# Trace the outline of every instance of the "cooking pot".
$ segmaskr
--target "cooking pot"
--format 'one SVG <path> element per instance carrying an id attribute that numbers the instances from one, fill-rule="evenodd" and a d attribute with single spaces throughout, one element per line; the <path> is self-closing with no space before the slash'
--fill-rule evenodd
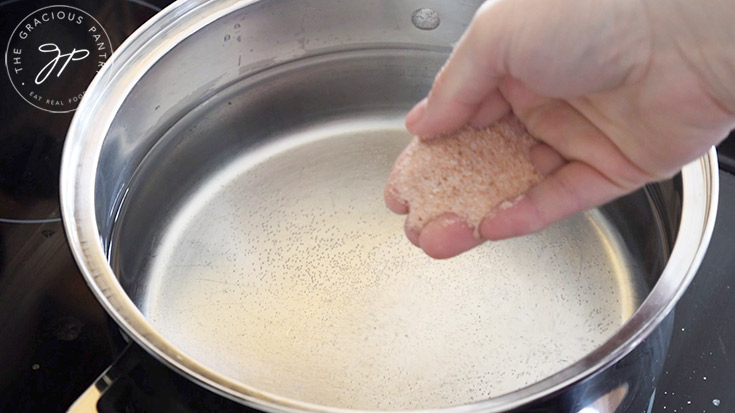
<path id="1" fill-rule="evenodd" d="M 381 191 L 393 161 L 410 138 L 402 127 L 403 114 L 429 90 L 433 79 L 481 1 L 191 0 L 174 3 L 142 27 L 119 48 L 91 84 L 71 124 L 64 148 L 60 186 L 63 218 L 71 249 L 92 291 L 128 337 L 182 376 L 240 404 L 265 411 L 436 410 L 456 412 L 539 411 L 603 412 L 648 410 L 671 330 L 671 311 L 695 274 L 711 236 L 718 199 L 718 171 L 714 149 L 687 166 L 673 179 L 657 183 L 595 210 L 569 218 L 536 235 L 489 244 L 447 261 L 433 261 L 411 246 L 402 233 L 402 219 L 385 210 Z"/>

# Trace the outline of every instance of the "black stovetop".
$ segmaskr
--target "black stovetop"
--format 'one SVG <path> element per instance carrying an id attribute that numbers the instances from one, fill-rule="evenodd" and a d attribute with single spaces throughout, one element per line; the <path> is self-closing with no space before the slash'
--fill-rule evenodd
<path id="1" fill-rule="evenodd" d="M 35 80 L 11 72 L 18 67 L 35 73 L 43 66 L 27 59 L 14 66 L 14 52 L 21 48 L 20 35 L 29 14 L 49 12 L 75 13 L 75 18 L 91 16 L 107 33 L 109 49 L 115 49 L 134 29 L 170 1 L 117 0 L 113 1 L 79 0 L 62 1 L 11 0 L 0 3 L 0 41 L 10 58 L 7 73 L 0 73 L 0 203 L 0 411 L 64 411 L 119 354 L 121 337 L 87 287 L 70 254 L 60 220 L 57 183 L 62 143 L 73 112 L 53 113 L 73 108 L 74 101 L 66 100 L 66 106 L 54 106 L 79 93 L 79 83 L 69 82 L 66 76 L 91 77 L 94 71 L 75 71 L 74 63 L 83 64 L 85 60 L 71 61 L 67 69 L 55 78 L 56 70 L 37 89 L 25 89 L 27 80 Z M 721 181 L 720 206 L 715 230 L 708 252 L 696 277 L 675 309 L 675 328 L 651 412 L 735 412 L 735 304 L 732 287 L 735 282 L 735 256 L 732 252 L 735 230 L 735 188 L 735 136 L 720 145 Z M 146 360 L 131 376 L 139 376 L 139 383 L 131 383 L 116 389 L 139 400 L 157 394 L 149 385 L 152 378 L 170 383 L 164 391 L 178 393 L 187 403 L 156 405 L 156 409 L 195 411 L 199 409 L 233 410 L 234 405 L 192 385 L 152 360 Z M 31 19 L 31 32 L 26 28 L 26 38 L 38 42 L 62 26 L 44 29 L 45 19 L 36 27 Z M 145 401 L 111 407 L 121 411 L 147 410 Z M 62 49 L 76 46 L 62 43 L 61 36 L 52 36 Z M 31 97 L 45 94 L 54 97 L 48 102 Z M 78 28 L 69 28 L 72 37 Z"/>
<path id="2" fill-rule="evenodd" d="M 136 28 L 168 4 L 169 0 L 0 0 L 0 45 L 5 56 L 0 73 L 0 226 L 0 411 L 64 411 L 110 363 L 114 356 L 107 316 L 86 286 L 70 254 L 61 223 L 58 201 L 58 182 L 62 144 L 73 115 L 74 98 L 83 92 L 98 67 Z M 55 67 L 42 68 L 56 56 L 54 52 L 40 53 L 35 50 L 43 44 L 55 44 L 64 55 L 78 49 L 91 51 L 83 60 L 79 50 L 62 70 L 66 57 L 62 56 Z"/>

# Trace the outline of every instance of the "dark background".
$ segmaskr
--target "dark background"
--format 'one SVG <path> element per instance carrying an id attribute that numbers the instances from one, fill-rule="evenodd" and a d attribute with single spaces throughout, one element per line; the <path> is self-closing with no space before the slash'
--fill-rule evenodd
<path id="1" fill-rule="evenodd" d="M 22 100 L 12 88 L 6 73 L 0 73 L 0 242 L 0 411 L 16 412 L 33 411 L 64 411 L 120 353 L 121 337 L 85 284 L 70 254 L 59 217 L 58 198 L 58 174 L 63 140 L 73 114 L 54 114 L 41 111 Z M 730 138 L 720 146 L 721 178 L 720 206 L 714 235 L 700 271 L 676 308 L 674 333 L 653 406 L 652 412 L 734 412 L 735 407 L 735 302 L 731 286 L 735 275 L 735 256 L 732 243 L 735 224 L 735 138 Z M 218 401 L 208 392 L 196 393 L 196 388 L 177 381 L 174 373 L 151 361 L 144 361 L 130 376 L 143 383 L 122 385 L 117 392 L 168 395 L 172 390 L 188 400 L 185 404 L 156 405 L 155 410 L 193 410 L 213 405 L 220 411 L 236 407 L 225 401 Z M 137 27 L 169 2 L 164 0 L 151 2 L 74 0 L 60 3 L 80 8 L 95 17 L 106 30 L 115 49 Z M 10 34 L 20 20 L 36 9 L 59 2 L 21 0 L 0 2 L 0 44 L 5 51 Z M 128 411 L 145 410 L 154 405 L 133 404 L 117 408 Z M 170 381 L 163 391 L 153 389 L 155 384 Z"/>

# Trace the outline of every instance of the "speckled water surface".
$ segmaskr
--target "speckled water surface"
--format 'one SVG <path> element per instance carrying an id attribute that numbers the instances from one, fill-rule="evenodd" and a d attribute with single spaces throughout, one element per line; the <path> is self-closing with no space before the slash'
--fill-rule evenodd
<path id="1" fill-rule="evenodd" d="M 486 245 L 452 259 L 437 262 L 410 244 L 403 234 L 403 217 L 392 214 L 382 203 L 383 187 L 393 162 L 411 137 L 397 123 L 357 122 L 325 125 L 283 137 L 243 155 L 217 172 L 197 189 L 160 236 L 148 272 L 149 286 L 142 310 L 155 327 L 177 347 L 206 366 L 260 390 L 317 404 L 364 409 L 434 408 L 471 402 L 509 392 L 548 376 L 579 359 L 611 336 L 636 308 L 639 300 L 632 289 L 624 252 L 599 212 L 575 216 L 536 235 Z"/>

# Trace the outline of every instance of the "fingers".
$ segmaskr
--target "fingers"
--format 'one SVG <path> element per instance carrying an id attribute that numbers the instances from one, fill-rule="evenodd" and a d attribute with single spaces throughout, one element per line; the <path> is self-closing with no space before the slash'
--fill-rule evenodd
<path id="1" fill-rule="evenodd" d="M 473 228 L 469 226 L 454 214 L 444 214 L 428 224 L 421 230 L 418 245 L 426 254 L 433 258 L 442 259 L 452 257 L 469 250 L 481 244 L 483 240 L 475 237 Z"/>
<path id="2" fill-rule="evenodd" d="M 542 230 L 551 224 L 568 216 L 603 204 L 626 194 L 632 190 L 618 185 L 590 166 L 580 162 L 567 163 L 561 156 L 552 149 L 542 144 L 537 146 L 535 150 L 542 166 L 554 171 L 546 180 L 530 190 L 517 202 L 509 208 L 499 208 L 482 221 L 479 228 L 481 238 L 475 237 L 473 228 L 452 214 L 445 214 L 429 223 L 420 231 L 406 228 L 406 235 L 413 244 L 419 247 L 428 255 L 434 258 L 450 258 L 478 246 L 485 240 L 499 240 L 533 233 Z"/>
<path id="3" fill-rule="evenodd" d="M 461 39 L 437 77 L 428 98 L 416 105 L 406 117 L 406 127 L 413 135 L 428 137 L 452 131 L 466 124 L 483 107 L 482 121 L 486 124 L 492 123 L 501 117 L 509 109 L 502 106 L 504 101 L 496 89 L 503 75 L 499 57 L 500 47 L 494 47 L 497 40 L 487 35 L 488 31 L 481 28 L 485 22 L 479 24 L 476 17 Z"/>
<path id="4" fill-rule="evenodd" d="M 621 187 L 603 175 L 596 169 L 586 164 L 579 162 L 571 162 L 562 167 L 544 181 L 528 191 L 522 199 L 512 206 L 506 209 L 500 209 L 490 216 L 484 219 L 480 226 L 480 232 L 485 239 L 492 240 L 498 240 L 533 233 L 541 230 L 553 223 L 568 216 L 603 204 L 627 193 L 633 190 Z"/>
<path id="5" fill-rule="evenodd" d="M 404 230 L 406 236 L 413 245 L 420 248 L 431 257 L 440 259 L 452 257 L 471 249 L 480 244 L 483 240 L 476 238 L 473 229 L 453 214 L 444 214 L 426 225 L 422 230 L 415 229 L 405 225 Z M 389 183 L 384 192 L 385 203 L 392 212 L 400 214 L 407 214 L 409 210 L 407 205 L 393 189 Z"/>
<path id="6" fill-rule="evenodd" d="M 434 258 L 449 258 L 471 249 L 480 244 L 482 240 L 475 237 L 473 228 L 469 226 L 453 214 L 444 214 L 426 225 L 423 229 L 419 230 L 405 225 L 404 230 L 406 236 L 412 244 L 422 249 L 428 255 Z M 389 183 L 386 187 L 384 194 L 385 202 L 389 209 L 395 213 L 406 215 L 409 211 L 408 206 L 392 188 Z"/>
<path id="7" fill-rule="evenodd" d="M 480 245 L 485 240 L 498 240 L 539 232 L 551 224 L 571 215 L 604 204 L 631 191 L 616 184 L 588 165 L 578 162 L 572 162 L 560 167 L 542 183 L 528 191 L 518 202 L 508 208 L 500 208 L 483 220 L 479 227 L 482 238 L 476 238 L 472 228 L 452 214 L 446 214 L 429 223 L 419 232 L 415 230 L 406 230 L 407 235 L 413 244 L 418 246 L 428 255 L 434 258 L 450 258 Z M 557 165 L 559 162 L 551 162 L 547 165 Z M 554 157 L 557 161 L 562 158 Z"/>
<path id="8" fill-rule="evenodd" d="M 506 209 L 500 209 L 486 217 L 480 225 L 479 231 L 484 239 L 497 240 L 536 232 L 569 215 L 604 204 L 641 186 L 653 178 L 632 163 L 602 131 L 578 110 L 565 101 L 547 98 L 535 94 L 513 78 L 505 78 L 501 86 L 473 105 L 474 112 L 464 119 L 479 125 L 494 121 L 494 117 L 504 115 L 509 109 L 507 102 L 511 102 L 513 111 L 527 127 L 530 133 L 542 142 L 531 149 L 531 159 L 537 169 L 547 177 L 545 181 L 530 190 L 514 205 Z M 418 234 L 415 230 L 407 233 L 412 242 L 420 247 L 429 255 L 436 258 L 446 258 L 459 254 L 480 244 L 482 240 L 475 238 L 473 230 L 454 216 L 444 216 L 426 225 Z M 433 91 L 429 98 L 418 105 L 407 118 L 411 122 L 420 122 L 431 109 L 432 101 L 437 95 Z M 386 202 L 392 210 L 405 214 L 408 209 L 395 193 L 386 191 Z M 444 119 L 446 125 L 451 124 L 447 119 L 460 119 L 452 116 Z M 452 70 L 449 64 L 444 72 Z"/>
<path id="9" fill-rule="evenodd" d="M 407 204 L 397 193 L 394 188 L 390 179 L 389 179 L 384 190 L 384 201 L 387 207 L 393 212 L 397 214 L 403 215 L 408 213 L 408 208 Z"/>
<path id="10" fill-rule="evenodd" d="M 543 143 L 539 143 L 531 148 L 530 158 L 533 164 L 541 175 L 551 175 L 568 162 L 563 158 L 561 154 L 548 145 Z"/>
<path id="11" fill-rule="evenodd" d="M 532 92 L 516 79 L 507 78 L 500 87 L 503 94 L 512 105 L 513 111 L 526 127 L 530 134 L 534 136 L 552 148 L 568 161 L 579 161 L 592 166 L 620 186 L 635 187 L 658 178 L 645 171 L 630 161 L 603 130 L 612 132 L 617 127 L 599 121 L 594 125 L 588 117 L 567 101 L 542 97 Z M 580 105 L 580 100 L 576 99 L 576 105 Z"/>
<path id="12" fill-rule="evenodd" d="M 413 245 L 417 247 L 420 247 L 420 237 L 421 231 L 418 230 L 414 228 L 409 227 L 408 225 L 404 225 L 404 231 L 406 236 Z"/>
<path id="13" fill-rule="evenodd" d="M 474 115 L 473 114 L 468 123 L 475 128 L 481 128 L 491 124 L 507 114 L 511 111 L 510 105 L 501 94 L 499 90 L 495 90 L 494 92 L 490 93 L 480 105 Z"/>
<path id="14" fill-rule="evenodd" d="M 531 159 L 539 171 L 547 176 L 546 180 L 528 191 L 523 198 L 510 208 L 497 210 L 481 223 L 480 232 L 485 239 L 498 240 L 536 232 L 565 217 L 603 204 L 627 193 L 650 181 L 651 177 L 631 163 L 607 137 L 583 115 L 567 103 L 556 99 L 539 99 L 520 86 L 504 87 L 504 93 L 514 104 L 514 111 L 521 119 L 531 133 L 543 142 L 531 149 Z"/>

